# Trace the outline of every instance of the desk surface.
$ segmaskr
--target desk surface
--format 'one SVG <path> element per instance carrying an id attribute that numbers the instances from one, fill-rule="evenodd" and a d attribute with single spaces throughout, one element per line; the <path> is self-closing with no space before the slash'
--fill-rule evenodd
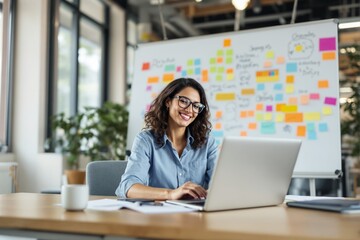
<path id="1" fill-rule="evenodd" d="M 293 239 L 360 239 L 360 215 L 343 215 L 336 213 L 292 208 L 288 208 L 284 205 L 280 206 L 241 210 L 206 213 L 195 212 L 191 213 L 146 215 L 130 210 L 122 210 L 111 212 L 105 212 L 90 210 L 82 212 L 66 212 L 60 205 L 60 195 L 23 193 L 0 195 L 0 228 L 17 229 L 54 232 L 120 236 L 171 239 L 259 239 L 263 240 L 284 239 L 288 240 Z"/>

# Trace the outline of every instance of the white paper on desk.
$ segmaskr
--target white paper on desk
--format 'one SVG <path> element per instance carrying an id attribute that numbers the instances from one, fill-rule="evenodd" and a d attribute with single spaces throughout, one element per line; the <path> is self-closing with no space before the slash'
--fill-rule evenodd
<path id="1" fill-rule="evenodd" d="M 148 205 L 140 206 L 135 203 L 123 201 L 119 201 L 114 199 L 101 199 L 99 200 L 93 200 L 88 202 L 87 209 L 95 210 L 108 211 L 114 211 L 118 210 L 122 208 L 126 208 L 147 214 L 152 214 L 171 213 L 175 213 L 192 212 L 196 211 L 196 210 L 179 206 L 178 206 L 171 204 L 163 203 L 163 206 L 146 206 Z"/>
<path id="2" fill-rule="evenodd" d="M 316 196 L 307 196 L 291 195 L 286 195 L 285 200 L 285 202 L 294 201 L 304 201 L 311 200 L 328 199 L 340 199 L 344 197 L 332 197 Z"/>

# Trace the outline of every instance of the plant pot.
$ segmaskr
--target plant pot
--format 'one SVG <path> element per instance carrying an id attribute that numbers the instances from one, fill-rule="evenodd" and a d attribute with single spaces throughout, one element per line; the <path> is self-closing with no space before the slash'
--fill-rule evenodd
<path id="1" fill-rule="evenodd" d="M 85 184 L 85 171 L 79 170 L 65 170 L 65 174 L 67 179 L 68 184 Z"/>

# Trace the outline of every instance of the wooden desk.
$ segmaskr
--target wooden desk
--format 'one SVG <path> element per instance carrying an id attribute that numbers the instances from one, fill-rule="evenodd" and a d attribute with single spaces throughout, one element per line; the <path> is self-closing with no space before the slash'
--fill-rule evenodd
<path id="1" fill-rule="evenodd" d="M 82 212 L 66 212 L 58 205 L 60 201 L 60 195 L 55 195 L 24 193 L 0 195 L 0 234 L 19 232 L 25 235 L 30 231 L 62 234 L 66 233 L 87 235 L 101 238 L 105 236 L 121 236 L 145 238 L 180 239 L 254 239 L 268 240 L 281 239 L 285 240 L 298 239 L 321 239 L 325 240 L 346 239 L 360 239 L 360 215 L 343 215 L 335 213 L 311 210 L 306 210 L 281 206 L 252 209 L 206 213 L 195 212 L 191 213 L 148 215 L 129 210 L 121 210 L 113 212 L 105 212 L 90 210 Z"/>

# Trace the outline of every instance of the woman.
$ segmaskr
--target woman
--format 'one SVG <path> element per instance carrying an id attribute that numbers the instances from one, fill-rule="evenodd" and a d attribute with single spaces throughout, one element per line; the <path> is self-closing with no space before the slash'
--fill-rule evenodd
<path id="1" fill-rule="evenodd" d="M 131 198 L 143 198 L 163 200 L 169 199 L 195 198 L 193 199 L 206 198 L 207 189 L 214 166 L 217 153 L 217 147 L 213 138 L 209 136 L 211 128 L 209 108 L 204 90 L 198 82 L 189 78 L 180 78 L 169 83 L 153 102 L 149 110 L 145 115 L 145 129 L 136 136 L 133 145 L 126 170 L 116 191 L 117 196 Z"/>

